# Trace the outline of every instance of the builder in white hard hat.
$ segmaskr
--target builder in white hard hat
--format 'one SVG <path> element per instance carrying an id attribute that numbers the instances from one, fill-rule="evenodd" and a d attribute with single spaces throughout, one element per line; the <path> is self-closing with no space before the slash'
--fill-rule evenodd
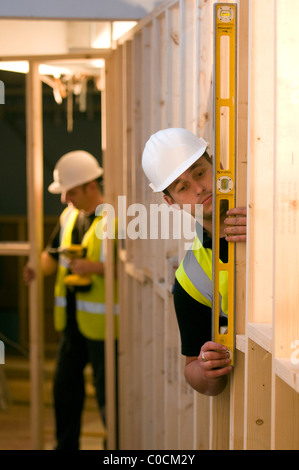
<path id="1" fill-rule="evenodd" d="M 203 212 L 203 232 L 198 230 L 192 247 L 187 253 L 176 272 L 174 287 L 174 302 L 182 342 L 182 354 L 186 356 L 185 375 L 190 385 L 201 394 L 216 395 L 222 392 L 226 385 L 228 375 L 231 371 L 229 354 L 226 347 L 211 341 L 212 308 L 212 223 L 213 201 L 213 172 L 212 161 L 207 151 L 207 143 L 187 130 L 179 128 L 170 128 L 158 132 L 152 135 L 145 145 L 142 158 L 143 169 L 150 182 L 150 186 L 154 192 L 163 192 L 164 198 L 169 205 L 178 204 L 182 209 L 184 205 L 191 205 L 191 211 L 194 216 L 196 204 L 201 204 Z M 220 258 L 224 263 L 228 258 L 228 240 L 234 242 L 244 242 L 246 238 L 246 208 L 236 208 L 228 211 L 224 202 L 221 208 L 220 236 Z M 220 326 L 226 327 L 227 319 L 227 279 L 224 272 L 224 278 L 220 280 L 220 291 L 221 307 Z"/>
<path id="2" fill-rule="evenodd" d="M 54 298 L 54 323 L 57 330 L 62 332 L 62 338 L 54 381 L 54 402 L 55 406 L 57 449 L 66 450 L 79 450 L 80 425 L 85 393 L 84 376 L 84 368 L 89 361 L 92 365 L 97 399 L 103 420 L 105 420 L 104 344 L 105 334 L 105 299 L 103 246 L 99 232 L 102 228 L 102 217 L 95 215 L 96 208 L 104 202 L 99 183 L 103 171 L 98 162 L 89 152 L 79 150 L 70 152 L 62 156 L 57 163 L 53 172 L 54 180 L 48 189 L 52 194 L 60 194 L 62 203 L 67 204 L 45 250 L 42 254 L 42 270 L 45 275 L 56 274 L 56 280 Z M 35 273 L 29 262 L 24 271 L 24 277 L 27 284 L 34 279 Z M 85 257 L 73 258 L 67 254 L 76 252 L 75 248 L 82 248 Z"/>

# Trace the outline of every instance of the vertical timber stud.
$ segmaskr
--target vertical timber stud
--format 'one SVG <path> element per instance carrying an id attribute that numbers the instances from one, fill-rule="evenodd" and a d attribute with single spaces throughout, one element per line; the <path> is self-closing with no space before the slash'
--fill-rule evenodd
<path id="1" fill-rule="evenodd" d="M 235 334 L 234 315 L 235 257 L 235 248 L 233 243 L 229 243 L 228 250 L 228 259 L 227 263 L 220 262 L 219 257 L 220 217 L 222 205 L 227 203 L 229 210 L 235 206 L 235 171 L 236 149 L 236 54 L 237 4 L 214 4 L 214 144 L 213 169 L 214 177 L 213 206 L 213 316 L 213 340 L 218 343 L 226 345 L 231 355 L 231 365 L 234 365 Z M 219 327 L 219 319 L 221 308 L 221 298 L 219 293 L 220 285 L 227 278 L 228 285 L 228 303 L 227 307 L 228 323 L 227 331 L 223 333 Z"/>
<path id="2" fill-rule="evenodd" d="M 105 193 L 104 191 L 105 202 L 116 208 L 116 186 L 118 179 L 114 161 L 115 155 L 121 154 L 119 147 L 119 139 L 114 138 L 117 135 L 121 135 L 120 122 L 117 118 L 119 105 L 119 88 L 121 81 L 117 79 L 121 76 L 121 69 L 119 63 L 119 59 L 121 52 L 120 48 L 113 57 L 106 61 L 104 84 L 102 92 L 102 145 L 103 163 L 105 179 Z M 116 450 L 118 443 L 118 432 L 117 395 L 116 391 L 117 383 L 116 379 L 117 369 L 116 367 L 117 361 L 115 345 L 115 337 L 114 316 L 115 312 L 114 297 L 114 293 L 115 269 L 114 240 L 108 236 L 104 239 L 105 247 L 105 279 L 106 313 L 105 350 L 106 423 L 107 429 L 107 450 Z"/>
<path id="3" fill-rule="evenodd" d="M 44 334 L 43 323 L 43 282 L 40 257 L 43 247 L 43 159 L 42 136 L 42 91 L 37 62 L 30 62 L 30 69 L 26 79 L 26 128 L 27 150 L 27 174 L 28 208 L 28 224 L 30 249 L 29 254 L 30 260 L 36 271 L 36 279 L 30 284 L 29 299 L 30 372 L 31 428 L 32 450 L 39 450 L 43 448 L 43 338 Z"/>

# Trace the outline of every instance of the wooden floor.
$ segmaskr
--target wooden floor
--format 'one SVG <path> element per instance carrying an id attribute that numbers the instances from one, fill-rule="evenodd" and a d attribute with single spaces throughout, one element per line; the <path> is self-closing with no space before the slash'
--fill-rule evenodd
<path id="1" fill-rule="evenodd" d="M 28 361 L 18 358 L 5 358 L 5 364 L 0 366 L 0 450 L 32 450 L 30 414 L 30 392 L 29 369 Z M 99 413 L 94 395 L 94 390 L 87 370 L 86 390 L 87 394 L 82 422 L 81 450 L 102 450 L 104 446 L 105 430 Z M 44 428 L 43 432 L 44 450 L 50 450 L 54 448 L 55 444 L 55 429 L 52 394 L 52 372 L 54 368 L 54 361 L 46 361 L 45 366 L 44 399 Z"/>

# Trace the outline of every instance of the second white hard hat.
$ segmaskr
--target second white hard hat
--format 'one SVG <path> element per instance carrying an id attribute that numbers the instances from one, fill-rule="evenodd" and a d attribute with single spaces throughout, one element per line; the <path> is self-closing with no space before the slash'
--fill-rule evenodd
<path id="1" fill-rule="evenodd" d="M 142 157 L 142 166 L 145 173 L 150 182 L 150 186 L 154 192 L 159 192 L 164 190 L 204 154 L 208 144 L 204 139 L 198 137 L 186 129 L 180 128 L 169 128 L 157 132 L 150 137 L 145 146 Z"/>
<path id="2" fill-rule="evenodd" d="M 61 157 L 58 161 L 53 172 L 53 176 L 54 180 L 48 188 L 50 193 L 57 194 L 65 192 L 73 188 L 97 179 L 103 174 L 103 170 L 94 156 L 87 152 L 82 150 L 78 150 L 69 152 Z"/>

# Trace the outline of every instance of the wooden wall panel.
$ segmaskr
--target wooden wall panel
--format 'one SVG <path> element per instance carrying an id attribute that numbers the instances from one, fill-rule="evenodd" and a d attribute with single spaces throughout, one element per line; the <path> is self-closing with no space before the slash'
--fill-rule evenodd
<path id="1" fill-rule="evenodd" d="M 299 238 L 298 185 L 299 164 L 298 155 L 299 136 L 297 119 L 298 113 L 298 102 L 299 70 L 294 65 L 292 59 L 297 54 L 299 43 L 297 25 L 294 19 L 299 17 L 299 2 L 288 0 L 284 2 L 276 0 L 276 31 L 275 44 L 276 52 L 275 73 L 276 77 L 275 86 L 275 92 L 276 104 L 275 108 L 274 137 L 275 150 L 274 157 L 274 218 L 275 233 L 274 238 L 274 257 L 275 261 L 274 282 L 275 298 L 274 302 L 275 314 L 275 357 L 290 358 L 292 352 L 291 345 L 293 341 L 299 339 L 299 322 L 297 306 L 299 299 L 298 281 L 299 254 L 297 249 Z M 287 322 L 284 314 L 287 310 Z"/>
<path id="2" fill-rule="evenodd" d="M 275 46 L 275 105 L 274 128 L 274 230 L 274 313 L 273 317 L 274 329 L 274 344 L 273 351 L 276 370 L 280 378 L 284 379 L 291 388 L 283 386 L 278 378 L 273 384 L 275 419 L 273 426 L 273 448 L 285 448 L 298 449 L 299 445 L 298 432 L 299 423 L 298 408 L 298 380 L 299 376 L 297 351 L 299 343 L 298 288 L 299 277 L 298 270 L 299 263 L 298 248 L 299 225 L 298 204 L 298 146 L 299 142 L 298 123 L 298 107 L 299 71 L 293 60 L 298 53 L 299 41 L 297 27 L 297 20 L 299 13 L 299 5 L 297 1 L 288 0 L 284 2 L 276 0 L 275 5 L 276 25 L 274 42 Z M 287 421 L 289 422 L 286 433 L 288 437 L 283 438 L 276 430 Z M 280 404 L 282 398 L 284 405 Z"/>
<path id="3" fill-rule="evenodd" d="M 247 374 L 248 386 L 248 394 L 246 410 L 246 420 L 247 426 L 246 433 L 245 448 L 248 450 L 270 450 L 271 446 L 271 359 L 271 354 L 255 343 L 251 340 L 248 341 L 248 363 L 249 365 Z"/>
<path id="4" fill-rule="evenodd" d="M 284 381 L 277 376 L 274 376 L 275 398 L 277 404 L 274 409 L 274 419 L 275 427 L 272 433 L 272 449 L 279 450 L 298 450 L 299 446 L 299 428 L 298 424 L 299 408 L 299 393 L 292 388 Z"/>
<path id="5" fill-rule="evenodd" d="M 248 259 L 248 293 L 255 293 L 248 296 L 248 321 L 267 322 L 272 322 L 273 300 L 273 285 L 272 281 L 273 263 L 273 175 L 274 143 L 273 136 L 274 114 L 274 36 L 275 32 L 274 17 L 275 0 L 267 0 L 263 2 L 253 0 L 250 4 L 251 27 L 250 32 L 250 74 L 249 133 L 249 147 L 248 151 L 249 165 L 249 217 L 248 224 L 250 241 Z M 263 236 L 267 232 L 267 237 Z"/>
<path id="6" fill-rule="evenodd" d="M 296 115 L 298 107 L 298 76 L 291 58 L 299 48 L 294 18 L 298 8 L 295 0 L 238 0 L 238 15 L 237 190 L 237 204 L 248 208 L 248 242 L 236 249 L 236 364 L 228 388 L 218 397 L 210 398 L 194 393 L 184 378 L 184 359 L 180 352 L 180 342 L 171 293 L 175 269 L 185 253 L 185 240 L 137 238 L 120 241 L 119 269 L 120 289 L 120 441 L 122 449 L 248 449 L 299 448 L 296 426 L 298 427 L 298 372 L 291 360 L 292 346 L 298 338 L 298 317 L 296 313 L 298 290 L 296 246 L 298 229 L 297 186 L 296 182 L 298 137 Z M 144 145 L 150 134 L 161 128 L 183 126 L 212 142 L 213 102 L 213 1 L 195 0 L 169 0 L 138 23 L 136 27 L 119 40 L 111 60 L 121 86 L 107 82 L 107 95 L 112 93 L 115 102 L 121 102 L 121 125 L 112 131 L 113 141 L 108 142 L 106 165 L 122 168 L 121 193 L 127 197 L 127 204 L 140 203 L 149 210 L 151 204 L 162 204 L 161 195 L 153 194 L 141 169 L 141 158 Z M 289 423 L 294 436 L 287 441 L 281 430 Z M 114 121 L 110 115 L 106 125 L 111 131 Z M 112 111 L 116 119 L 117 111 L 115 106 Z"/>
<path id="7" fill-rule="evenodd" d="M 195 117 L 196 104 L 195 100 L 196 66 L 196 54 L 197 50 L 196 43 L 196 0 L 188 0 L 186 1 L 180 1 L 180 29 L 179 42 L 180 46 L 179 67 L 180 78 L 179 87 L 180 98 L 179 107 L 179 127 L 183 127 L 195 133 L 196 122 Z M 181 366 L 179 371 L 180 377 L 180 386 L 179 417 L 180 421 L 179 434 L 179 444 L 181 449 L 187 449 L 192 441 L 193 431 L 195 427 L 196 417 L 193 411 L 194 403 L 194 392 L 187 383 L 184 376 L 184 370 L 185 358 L 181 358 Z M 178 244 L 178 257 L 179 261 L 185 256 L 185 241 L 182 237 Z"/>
<path id="8" fill-rule="evenodd" d="M 237 181 L 236 188 L 236 207 L 247 207 L 247 173 L 248 157 L 247 153 L 248 149 L 248 77 L 249 67 L 248 46 L 249 24 L 248 20 L 249 16 L 249 0 L 243 0 L 239 8 L 237 32 L 238 36 L 237 61 L 237 125 L 236 142 L 237 154 L 236 177 Z M 245 359 L 243 351 L 236 351 L 236 366 L 231 377 L 230 416 L 230 448 L 235 449 L 242 449 L 244 441 L 244 413 L 240 412 L 244 407 L 244 395 Z M 235 253 L 236 259 L 235 266 L 235 329 L 236 335 L 244 335 L 246 328 L 246 248 L 246 244 L 237 244 Z"/>
<path id="9" fill-rule="evenodd" d="M 165 389 L 164 391 L 166 399 L 165 420 L 165 449 L 179 448 L 180 428 L 180 419 L 178 411 L 179 406 L 180 394 L 179 382 L 180 378 L 180 344 L 178 328 L 176 321 L 171 290 L 173 285 L 176 267 L 178 263 L 177 242 L 170 235 L 169 239 L 164 241 L 165 247 L 164 265 L 165 299 L 165 311 L 164 315 L 165 331 L 165 358 L 164 362 L 165 370 Z M 175 4 L 165 12 L 165 66 L 165 127 L 175 127 L 179 125 L 179 99 L 180 95 L 179 91 L 180 83 L 178 71 L 179 69 L 180 51 L 179 46 L 180 42 L 179 25 L 179 5 Z"/>

